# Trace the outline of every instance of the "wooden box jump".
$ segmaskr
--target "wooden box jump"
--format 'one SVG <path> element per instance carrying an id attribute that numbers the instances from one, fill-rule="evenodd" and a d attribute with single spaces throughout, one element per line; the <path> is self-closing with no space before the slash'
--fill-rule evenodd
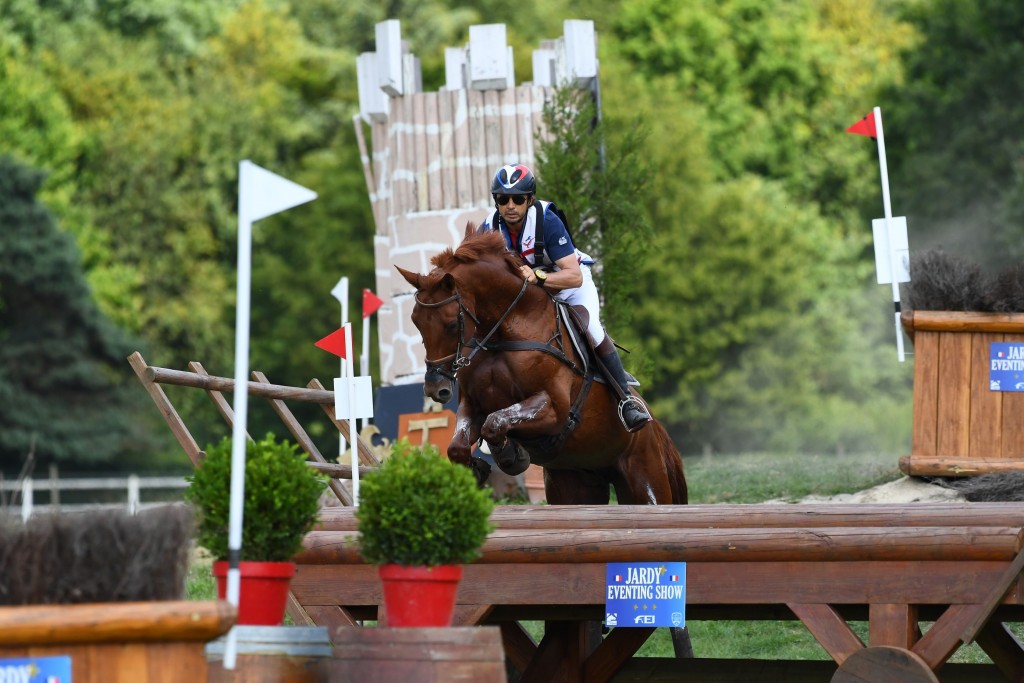
<path id="1" fill-rule="evenodd" d="M 992 342 L 1024 342 L 1024 314 L 1006 314 L 940 311 L 912 311 L 903 313 L 902 324 L 914 343 L 914 376 L 912 453 L 900 459 L 900 469 L 910 476 L 966 476 L 997 472 L 1024 470 L 1024 392 L 991 391 L 989 383 L 989 349 Z"/>

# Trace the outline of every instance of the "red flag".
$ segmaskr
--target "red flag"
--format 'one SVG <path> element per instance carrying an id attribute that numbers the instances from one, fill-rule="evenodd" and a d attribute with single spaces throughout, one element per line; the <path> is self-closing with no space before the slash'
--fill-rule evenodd
<path id="1" fill-rule="evenodd" d="M 365 318 L 375 313 L 382 305 L 383 301 L 370 290 L 363 288 L 362 311 L 362 317 Z"/>
<path id="2" fill-rule="evenodd" d="M 845 132 L 854 134 L 867 136 L 877 140 L 877 137 L 874 112 L 872 112 L 859 121 L 847 128 Z"/>
<path id="3" fill-rule="evenodd" d="M 345 335 L 345 328 L 343 327 L 315 342 L 315 346 L 342 358 L 346 358 Z"/>

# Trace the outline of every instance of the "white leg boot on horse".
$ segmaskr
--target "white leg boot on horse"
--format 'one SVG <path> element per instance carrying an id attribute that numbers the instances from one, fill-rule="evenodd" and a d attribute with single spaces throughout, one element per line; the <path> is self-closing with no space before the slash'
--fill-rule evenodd
<path id="1" fill-rule="evenodd" d="M 605 373 L 619 399 L 618 410 L 620 419 L 628 432 L 633 433 L 643 428 L 652 418 L 642 400 L 638 396 L 631 394 L 623 365 L 615 347 L 610 338 L 606 335 L 595 351 L 600 363 L 605 368 Z"/>

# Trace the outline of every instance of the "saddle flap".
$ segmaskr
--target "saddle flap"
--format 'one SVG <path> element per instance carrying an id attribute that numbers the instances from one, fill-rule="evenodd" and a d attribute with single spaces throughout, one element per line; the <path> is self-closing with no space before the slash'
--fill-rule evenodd
<path id="1" fill-rule="evenodd" d="M 556 308 L 560 318 L 568 331 L 571 342 L 579 357 L 583 359 L 584 371 L 588 372 L 592 355 L 596 355 L 596 345 L 589 331 L 589 312 L 583 305 L 572 305 L 556 300 Z M 639 382 L 626 370 L 627 383 L 631 386 L 639 386 Z M 602 372 L 597 372 L 594 377 L 599 382 L 606 383 Z"/>

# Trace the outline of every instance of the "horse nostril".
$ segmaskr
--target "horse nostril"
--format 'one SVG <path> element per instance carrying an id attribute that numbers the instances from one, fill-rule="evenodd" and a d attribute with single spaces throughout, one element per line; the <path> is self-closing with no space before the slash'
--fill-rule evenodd
<path id="1" fill-rule="evenodd" d="M 445 403 L 449 401 L 452 395 L 451 390 L 447 389 L 440 389 L 437 393 L 439 399 L 441 403 Z"/>

